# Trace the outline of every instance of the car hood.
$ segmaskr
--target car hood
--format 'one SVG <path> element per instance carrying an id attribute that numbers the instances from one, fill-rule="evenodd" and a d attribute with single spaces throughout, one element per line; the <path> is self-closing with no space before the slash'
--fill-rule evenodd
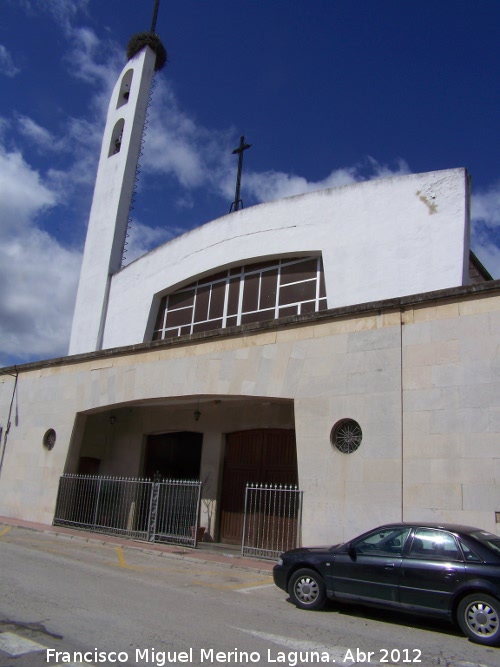
<path id="1" fill-rule="evenodd" d="M 328 553 L 337 550 L 343 544 L 338 544 L 334 545 L 325 545 L 306 547 L 302 547 L 285 552 L 282 556 L 290 556 L 294 557 L 299 556 L 302 554 L 315 554 L 313 553 L 321 554 Z"/>

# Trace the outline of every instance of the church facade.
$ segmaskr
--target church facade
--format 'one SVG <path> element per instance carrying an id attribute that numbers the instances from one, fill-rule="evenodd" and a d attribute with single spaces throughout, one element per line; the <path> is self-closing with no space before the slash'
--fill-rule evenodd
<path id="1" fill-rule="evenodd" d="M 303 494 L 302 543 L 338 542 L 382 522 L 413 520 L 458 522 L 500 532 L 500 281 L 492 281 L 469 250 L 469 176 L 463 168 L 379 180 L 307 194 L 236 211 L 178 237 L 121 269 L 120 265 L 147 93 L 155 65 L 155 53 L 147 46 L 126 64 L 112 95 L 99 166 L 68 356 L 3 370 L 0 376 L 0 410 L 3 448 L 0 475 L 0 515 L 52 523 L 60 475 L 73 472 L 132 477 L 198 478 L 203 482 L 202 524 L 207 524 L 206 508 L 210 506 L 211 538 L 228 543 L 241 541 L 241 492 L 246 483 L 297 484 Z"/>

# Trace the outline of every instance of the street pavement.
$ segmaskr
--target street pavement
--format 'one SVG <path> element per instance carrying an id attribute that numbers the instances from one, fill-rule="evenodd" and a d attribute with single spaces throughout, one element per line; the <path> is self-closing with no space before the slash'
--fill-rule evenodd
<path id="1" fill-rule="evenodd" d="M 126 539 L 40 525 L 0 518 L 0 667 L 113 666 L 167 667 L 171 664 L 213 665 L 220 664 L 256 664 L 276 667 L 325 662 L 341 666 L 400 667 L 500 667 L 500 649 L 475 646 L 450 625 L 378 611 L 332 605 L 323 612 L 306 612 L 296 609 L 272 583 L 273 562 L 241 557 L 239 550 L 226 547 L 191 549 L 166 545 L 153 545 Z"/>
<path id="2" fill-rule="evenodd" d="M 0 537 L 3 528 L 16 527 L 52 535 L 60 535 L 77 540 L 124 547 L 160 554 L 188 561 L 217 564 L 233 568 L 237 568 L 266 573 L 272 573 L 275 562 L 268 560 L 244 557 L 239 548 L 231 545 L 214 545 L 210 543 L 200 543 L 196 549 L 173 545 L 146 542 L 115 536 L 76 530 L 64 527 L 46 525 L 13 518 L 9 518 L 0 516 Z"/>

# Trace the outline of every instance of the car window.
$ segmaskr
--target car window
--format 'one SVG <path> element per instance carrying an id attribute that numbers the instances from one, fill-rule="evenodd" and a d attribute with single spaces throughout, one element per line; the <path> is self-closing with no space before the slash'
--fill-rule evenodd
<path id="1" fill-rule="evenodd" d="M 361 554 L 377 556 L 401 556 L 403 548 L 410 531 L 410 527 L 398 527 L 396 528 L 388 528 L 376 530 L 364 538 L 353 543 L 357 553 Z"/>
<path id="2" fill-rule="evenodd" d="M 469 562 L 482 562 L 482 559 L 466 544 L 462 541 L 460 541 L 460 544 L 466 561 Z"/>
<path id="3" fill-rule="evenodd" d="M 489 533 L 485 531 L 478 531 L 476 532 L 472 532 L 471 536 L 475 538 L 484 544 L 496 553 L 500 555 L 500 540 L 499 536 Z"/>
<path id="4" fill-rule="evenodd" d="M 409 557 L 436 560 L 462 560 L 461 552 L 458 547 L 454 535 L 441 530 L 419 528 L 415 532 L 409 555 Z"/>

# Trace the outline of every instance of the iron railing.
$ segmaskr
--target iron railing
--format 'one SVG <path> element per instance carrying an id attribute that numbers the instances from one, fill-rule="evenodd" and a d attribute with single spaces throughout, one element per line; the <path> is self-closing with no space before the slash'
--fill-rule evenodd
<path id="1" fill-rule="evenodd" d="M 273 559 L 278 557 L 284 551 L 300 546 L 303 492 L 294 486 L 272 485 L 252 485 L 248 484 L 246 488 L 244 525 L 243 530 L 242 555 Z"/>
<path id="2" fill-rule="evenodd" d="M 197 542 L 201 489 L 201 482 L 197 480 L 166 480 L 158 482 L 137 478 L 122 478 L 80 475 L 63 475 L 60 480 L 53 525 L 74 527 L 80 529 L 131 537 L 152 542 L 158 541 L 195 546 Z"/>

